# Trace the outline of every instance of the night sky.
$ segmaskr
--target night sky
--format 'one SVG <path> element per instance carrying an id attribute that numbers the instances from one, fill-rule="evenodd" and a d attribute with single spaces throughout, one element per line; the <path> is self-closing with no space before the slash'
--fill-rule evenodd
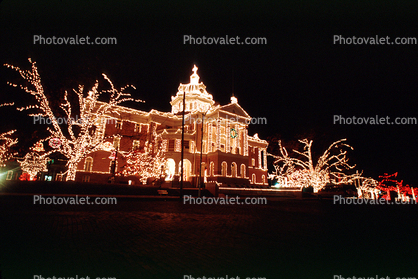
<path id="1" fill-rule="evenodd" d="M 253 117 L 267 117 L 267 125 L 251 125 L 250 134 L 258 132 L 261 138 L 277 136 L 287 142 L 305 136 L 316 138 L 318 150 L 340 138 L 346 138 L 355 149 L 351 154 L 351 159 L 365 175 L 377 178 L 378 174 L 398 172 L 401 179 L 414 186 L 418 185 L 416 134 L 417 125 L 333 125 L 333 115 L 372 117 L 376 115 L 394 117 L 418 117 L 416 93 L 418 89 L 417 66 L 417 45 L 333 45 L 333 35 L 364 37 L 418 37 L 417 1 L 317 1 L 240 1 L 236 5 L 225 1 L 213 2 L 187 1 L 151 1 L 144 3 L 136 1 L 32 1 L 4 1 L 0 2 L 0 62 L 28 68 L 27 57 L 37 61 L 44 85 L 53 103 L 58 102 L 64 91 L 74 89 L 79 83 L 90 87 L 97 78 L 105 86 L 101 73 L 106 73 L 117 86 L 132 84 L 137 88 L 131 94 L 147 103 L 129 105 L 146 112 L 152 108 L 170 112 L 170 97 L 176 93 L 180 82 L 187 83 L 194 63 L 199 67 L 198 73 L 215 100 L 221 104 L 227 104 L 233 91 L 241 106 Z M 70 36 L 117 37 L 117 45 L 33 45 L 33 35 L 64 37 Z M 218 36 L 265 37 L 268 45 L 195 45 L 183 44 L 183 35 L 214 37 Z M 0 133 L 15 128 L 28 140 L 35 130 L 41 131 L 45 126 L 33 126 L 25 112 L 17 112 L 11 108 L 1 108 L 2 124 Z M 7 86 L 6 81 L 20 82 L 19 75 L 3 66 L 0 70 L 1 102 L 14 101 L 19 105 L 33 103 L 24 91 Z"/>

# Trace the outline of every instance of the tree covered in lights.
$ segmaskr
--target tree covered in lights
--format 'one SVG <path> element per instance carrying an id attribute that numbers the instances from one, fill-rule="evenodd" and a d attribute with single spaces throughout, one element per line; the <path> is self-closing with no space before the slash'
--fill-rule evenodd
<path id="1" fill-rule="evenodd" d="M 24 160 L 17 160 L 20 165 L 23 172 L 22 176 L 19 178 L 22 180 L 36 180 L 37 176 L 38 173 L 47 171 L 47 163 L 49 159 L 45 154 L 41 155 L 39 153 L 35 152 L 28 152 L 23 159 Z"/>
<path id="2" fill-rule="evenodd" d="M 13 132 L 14 134 L 16 130 L 13 130 L 0 134 L 0 167 L 4 167 L 6 162 L 12 158 L 14 154 L 11 150 L 11 147 L 16 144 L 17 144 L 18 140 L 19 139 L 14 139 L 12 138 Z"/>
<path id="3" fill-rule="evenodd" d="M 354 182 L 355 187 L 356 185 L 358 199 L 359 198 L 373 198 L 377 197 L 379 191 L 377 187 L 378 185 L 378 181 L 373 178 L 358 177 Z"/>
<path id="4" fill-rule="evenodd" d="M 354 184 L 357 188 L 358 198 L 374 199 L 381 198 L 388 200 L 391 200 L 391 192 L 397 193 L 398 199 L 405 201 L 409 201 L 411 196 L 415 202 L 416 200 L 416 190 L 408 184 L 404 185 L 403 180 L 399 181 L 396 178 L 398 174 L 397 172 L 390 175 L 386 173 L 380 176 L 379 175 L 380 181 L 372 178 L 359 177 L 356 179 Z"/>
<path id="5" fill-rule="evenodd" d="M 51 149 L 42 156 L 46 156 L 54 152 L 58 152 L 64 155 L 68 159 L 66 180 L 75 180 L 76 172 L 78 163 L 86 156 L 91 153 L 103 149 L 104 137 L 104 129 L 106 122 L 106 117 L 114 113 L 118 114 L 116 109 L 119 104 L 128 101 L 140 101 L 132 99 L 130 94 L 124 91 L 130 86 L 123 87 L 120 89 L 116 89 L 110 79 L 103 73 L 104 78 L 109 84 L 111 89 L 105 90 L 98 90 L 99 82 L 97 81 L 91 89 L 86 92 L 83 85 L 79 85 L 77 90 L 73 90 L 78 98 L 78 102 L 77 107 L 78 115 L 73 111 L 73 107 L 69 100 L 67 91 L 65 91 L 64 98 L 64 102 L 59 106 L 64 113 L 64 117 L 58 118 L 52 108 L 45 93 L 37 67 L 35 62 L 29 59 L 31 66 L 31 70 L 26 70 L 10 65 L 5 65 L 15 70 L 29 83 L 29 86 L 20 85 L 21 89 L 35 97 L 37 103 L 17 110 L 37 110 L 28 116 L 47 118 L 51 123 L 47 129 L 49 136 L 38 141 L 36 144 L 42 144 L 48 142 Z M 99 97 L 103 94 L 109 94 L 108 101 L 99 101 Z M 8 83 L 16 88 L 19 85 Z"/>
<path id="6" fill-rule="evenodd" d="M 347 150 L 353 150 L 351 146 L 345 143 L 346 139 L 339 140 L 331 144 L 319 158 L 315 161 L 312 155 L 312 147 L 313 141 L 308 139 L 298 140 L 303 146 L 302 151 L 293 149 L 294 156 L 290 156 L 286 148 L 282 146 L 281 141 L 278 142 L 279 145 L 280 155 L 271 155 L 274 159 L 274 172 L 271 177 L 277 180 L 280 185 L 290 187 L 313 187 L 315 193 L 326 186 L 326 184 L 331 183 L 336 185 L 341 184 L 349 184 L 353 183 L 355 179 L 359 177 L 360 173 L 350 174 L 346 173 L 356 166 L 348 164 Z"/>
<path id="7" fill-rule="evenodd" d="M 159 178 L 162 176 L 167 159 L 164 156 L 163 142 L 161 137 L 156 135 L 154 130 L 154 134 L 152 135 L 152 139 L 146 147 L 132 149 L 129 153 L 125 155 L 126 160 L 126 164 L 122 168 L 120 172 L 121 175 L 130 176 L 139 176 L 141 181 L 145 183 L 148 178 Z"/>
<path id="8" fill-rule="evenodd" d="M 404 185 L 403 180 L 397 180 L 398 172 L 391 174 L 390 175 L 386 173 L 378 177 L 381 179 L 376 187 L 376 189 L 382 191 L 380 192 L 387 193 L 382 197 L 389 200 L 391 199 L 390 194 L 391 191 L 396 192 L 398 196 L 398 199 L 405 201 L 409 199 L 409 197 L 411 197 L 415 200 L 416 200 L 416 196 L 418 193 L 415 192 L 414 188 L 409 185 L 408 184 Z"/>

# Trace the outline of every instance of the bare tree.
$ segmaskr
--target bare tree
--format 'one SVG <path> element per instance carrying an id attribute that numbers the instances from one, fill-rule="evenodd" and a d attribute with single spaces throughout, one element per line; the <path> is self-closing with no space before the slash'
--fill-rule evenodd
<path id="1" fill-rule="evenodd" d="M 273 164 L 275 168 L 275 172 L 271 176 L 291 187 L 307 187 L 312 186 L 315 193 L 323 188 L 327 183 L 340 184 L 349 184 L 353 183 L 355 179 L 359 177 L 360 173 L 348 174 L 346 172 L 355 168 L 355 165 L 348 164 L 347 150 L 353 150 L 351 146 L 345 143 L 346 139 L 341 139 L 331 144 L 315 163 L 312 154 L 312 140 L 304 139 L 299 141 L 303 146 L 303 151 L 293 150 L 296 156 L 292 157 L 288 155 L 286 148 L 282 146 L 279 140 L 279 145 L 280 155 L 271 155 L 275 160 Z"/>
<path id="2" fill-rule="evenodd" d="M 134 175 L 139 176 L 141 181 L 144 183 L 146 182 L 148 178 L 160 178 L 162 174 L 163 169 L 166 163 L 166 158 L 164 157 L 164 153 L 163 142 L 160 136 L 156 136 L 155 130 L 151 140 L 146 147 L 143 148 L 133 149 L 125 155 L 126 160 L 126 164 L 122 168 L 120 174 L 125 175 Z"/>
<path id="3" fill-rule="evenodd" d="M 23 172 L 28 174 L 29 176 L 28 180 L 36 180 L 37 175 L 39 172 L 43 172 L 47 171 L 47 161 L 50 159 L 44 155 L 46 154 L 41 155 L 36 152 L 28 152 L 25 156 L 23 160 L 18 160 L 19 163 Z"/>
<path id="4" fill-rule="evenodd" d="M 66 180 L 75 180 L 77 167 L 78 163 L 86 156 L 91 153 L 103 149 L 104 137 L 104 132 L 107 116 L 113 113 L 118 114 L 117 108 L 122 102 L 131 101 L 135 101 L 140 102 L 140 100 L 134 100 L 129 93 L 124 92 L 130 86 L 128 85 L 118 90 L 107 76 L 103 74 L 104 79 L 109 83 L 111 89 L 98 91 L 99 83 L 97 79 L 95 84 L 88 92 L 86 97 L 84 87 L 80 84 L 77 90 L 73 90 L 78 98 L 78 116 L 74 113 L 66 91 L 64 95 L 64 101 L 60 106 L 64 113 L 64 117 L 58 118 L 52 109 L 44 90 L 36 64 L 29 57 L 29 61 L 32 66 L 30 70 L 22 70 L 21 68 L 10 65 L 4 65 L 15 70 L 32 86 L 30 88 L 26 86 L 20 85 L 21 89 L 35 97 L 37 104 L 18 109 L 22 110 L 37 109 L 36 113 L 28 114 L 31 116 L 40 118 L 49 119 L 51 124 L 47 129 L 49 136 L 36 142 L 41 143 L 48 142 L 53 149 L 42 155 L 47 156 L 54 152 L 59 152 L 68 158 Z M 109 94 L 108 101 L 99 101 L 99 97 L 105 93 Z M 19 85 L 8 83 L 16 88 Z"/>
<path id="5" fill-rule="evenodd" d="M 0 134 L 0 167 L 4 167 L 6 162 L 12 158 L 14 154 L 10 151 L 10 148 L 18 142 L 18 139 L 14 139 L 10 136 L 17 130 L 12 130 L 7 132 Z"/>

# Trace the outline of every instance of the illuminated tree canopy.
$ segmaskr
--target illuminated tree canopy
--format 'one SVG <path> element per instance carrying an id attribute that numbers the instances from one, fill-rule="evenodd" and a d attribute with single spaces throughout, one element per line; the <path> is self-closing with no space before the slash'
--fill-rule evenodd
<path id="1" fill-rule="evenodd" d="M 167 160 L 164 156 L 162 145 L 162 139 L 154 134 L 152 139 L 148 146 L 143 149 L 138 149 L 132 150 L 125 156 L 126 160 L 126 164 L 122 168 L 120 174 L 128 176 L 132 175 L 136 175 L 140 177 L 141 181 L 146 182 L 148 178 L 157 178 L 161 177 L 164 168 Z"/>
<path id="2" fill-rule="evenodd" d="M 336 185 L 341 184 L 350 184 L 361 175 L 357 173 L 350 174 L 346 173 L 356 167 L 348 163 L 347 150 L 353 150 L 351 146 L 345 143 L 346 139 L 341 139 L 331 144 L 319 158 L 315 163 L 312 153 L 312 140 L 304 139 L 299 141 L 303 146 L 302 151 L 294 149 L 295 156 L 290 156 L 286 148 L 282 146 L 281 141 L 279 143 L 280 155 L 271 155 L 275 160 L 273 164 L 276 171 L 270 176 L 283 185 L 289 187 L 313 187 L 315 193 L 326 186 L 326 184 L 331 183 Z"/>
<path id="3" fill-rule="evenodd" d="M 25 156 L 23 160 L 18 160 L 19 163 L 24 174 L 28 174 L 29 176 L 27 180 L 36 180 L 37 175 L 39 172 L 43 172 L 47 171 L 47 161 L 50 159 L 44 155 L 46 154 L 41 155 L 36 152 L 28 152 Z M 25 178 L 25 175 L 21 176 Z M 23 179 L 26 180 L 26 178 Z"/>
<path id="4" fill-rule="evenodd" d="M 16 132 L 16 130 L 13 130 L 0 134 L 0 167 L 4 166 L 6 162 L 12 158 L 13 154 L 10 150 L 10 148 L 18 142 L 18 139 L 15 139 L 11 138 L 12 134 Z"/>
<path id="5" fill-rule="evenodd" d="M 75 180 L 77 165 L 84 157 L 91 153 L 102 149 L 104 138 L 104 126 L 106 122 L 106 117 L 112 113 L 118 114 L 116 107 L 122 103 L 128 101 L 141 101 L 132 99 L 130 94 L 124 91 L 129 87 L 133 87 L 128 85 L 120 89 L 116 89 L 110 79 L 103 73 L 104 78 L 110 86 L 110 89 L 99 91 L 99 83 L 97 80 L 93 87 L 85 94 L 84 86 L 80 85 L 77 90 L 73 90 L 78 98 L 78 116 L 74 112 L 72 106 L 69 100 L 67 90 L 64 95 L 64 101 L 60 106 L 65 116 L 60 118 L 56 116 L 45 93 L 37 67 L 35 62 L 29 59 L 31 66 L 31 70 L 22 70 L 21 68 L 10 65 L 5 65 L 15 70 L 20 74 L 22 78 L 28 82 L 30 86 L 26 86 L 20 85 L 21 89 L 35 97 L 36 104 L 17 109 L 20 110 L 27 110 L 34 109 L 37 111 L 28 115 L 35 117 L 41 117 L 49 119 L 51 124 L 47 129 L 49 136 L 38 141 L 37 144 L 54 139 L 55 143 L 60 142 L 60 144 L 55 144 L 53 149 L 44 154 L 44 157 L 53 152 L 59 152 L 68 158 L 66 180 Z M 98 99 L 103 94 L 108 94 L 108 100 L 105 102 Z M 17 87 L 18 85 L 9 82 L 11 86 Z M 60 122 L 58 119 L 65 120 Z"/>

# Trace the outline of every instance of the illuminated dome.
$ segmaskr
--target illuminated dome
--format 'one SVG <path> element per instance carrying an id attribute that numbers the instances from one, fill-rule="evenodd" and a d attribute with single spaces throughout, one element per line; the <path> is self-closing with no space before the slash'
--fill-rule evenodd
<path id="1" fill-rule="evenodd" d="M 186 100 L 185 99 L 186 105 L 185 111 L 188 112 L 192 111 L 205 112 L 214 104 L 213 96 L 206 91 L 206 87 L 203 82 L 199 82 L 200 78 L 197 72 L 198 68 L 195 64 L 192 70 L 194 72 L 190 77 L 190 83 L 186 84 L 180 83 L 176 96 L 172 96 L 172 99 L 170 103 L 172 106 L 172 113 L 177 113 L 183 110 L 182 106 L 183 102 L 183 94 L 185 94 Z"/>

